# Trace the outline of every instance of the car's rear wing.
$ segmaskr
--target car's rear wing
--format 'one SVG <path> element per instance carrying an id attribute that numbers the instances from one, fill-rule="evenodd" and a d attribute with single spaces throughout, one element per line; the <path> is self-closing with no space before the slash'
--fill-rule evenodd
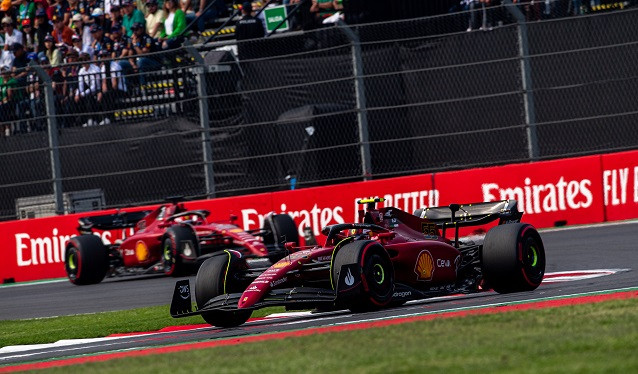
<path id="1" fill-rule="evenodd" d="M 484 224 L 499 219 L 499 224 L 506 223 L 520 222 L 523 213 L 518 211 L 517 200 L 503 200 L 494 202 L 484 202 L 465 204 L 451 204 L 446 207 L 437 207 L 418 209 L 413 214 L 419 217 L 427 219 L 443 228 L 447 226 L 471 226 Z"/>
<path id="2" fill-rule="evenodd" d="M 92 229 L 109 230 L 133 227 L 142 219 L 152 211 L 131 212 L 126 212 L 107 215 L 93 216 L 80 218 L 78 230 L 81 233 L 91 233 Z"/>
<path id="3" fill-rule="evenodd" d="M 442 231 L 441 235 L 445 237 L 447 228 L 453 228 L 455 231 L 455 247 L 459 247 L 459 228 L 466 226 L 475 226 L 489 223 L 499 219 L 499 224 L 520 222 L 523 213 L 518 211 L 517 200 L 503 200 L 494 202 L 484 202 L 465 204 L 451 204 L 447 207 L 438 207 L 419 209 L 414 212 L 414 215 L 432 222 L 438 226 Z"/>

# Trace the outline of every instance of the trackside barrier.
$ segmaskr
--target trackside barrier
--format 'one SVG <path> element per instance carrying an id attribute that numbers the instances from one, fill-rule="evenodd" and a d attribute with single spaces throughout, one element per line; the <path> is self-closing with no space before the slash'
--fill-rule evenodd
<path id="1" fill-rule="evenodd" d="M 238 224 L 245 229 L 259 228 L 265 215 L 271 211 L 288 213 L 295 219 L 301 235 L 303 227 L 311 226 L 316 236 L 324 225 L 356 221 L 357 208 L 356 199 L 377 196 L 386 198 L 385 205 L 412 211 L 420 207 L 515 198 L 519 201 L 519 209 L 526 212 L 522 219 L 540 228 L 562 225 L 583 224 L 638 218 L 638 151 L 626 152 L 530 163 L 377 180 L 304 189 L 189 202 L 185 204 L 188 209 L 209 209 L 213 220 L 226 220 L 232 213 L 238 217 Z M 77 231 L 78 219 L 89 214 L 74 214 L 63 216 L 5 222 L 0 223 L 0 236 L 5 240 L 1 250 L 0 280 L 6 283 L 64 277 L 64 245 Z M 122 231 L 99 233 L 105 242 L 113 242 L 123 235 Z M 132 211 L 148 209 L 153 207 L 138 207 L 125 210 Z M 115 210 L 91 213 L 108 214 Z"/>

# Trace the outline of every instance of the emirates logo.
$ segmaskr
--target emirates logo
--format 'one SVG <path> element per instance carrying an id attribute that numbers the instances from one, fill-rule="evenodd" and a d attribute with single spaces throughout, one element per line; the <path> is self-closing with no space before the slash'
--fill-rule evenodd
<path id="1" fill-rule="evenodd" d="M 433 258 L 430 252 L 426 250 L 422 250 L 418 255 L 415 267 L 415 272 L 417 275 L 417 280 L 424 281 L 428 281 L 432 280 L 433 275 L 434 271 L 434 263 Z"/>

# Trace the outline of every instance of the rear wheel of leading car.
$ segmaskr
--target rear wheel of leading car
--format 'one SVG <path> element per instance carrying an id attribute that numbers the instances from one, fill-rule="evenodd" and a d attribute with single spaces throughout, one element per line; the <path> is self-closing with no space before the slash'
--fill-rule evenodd
<path id="1" fill-rule="evenodd" d="M 195 297 L 198 308 L 202 308 L 209 300 L 217 296 L 229 293 L 235 293 L 242 292 L 245 288 L 241 281 L 237 278 L 237 272 L 241 266 L 241 260 L 226 251 L 224 254 L 217 255 L 208 259 L 202 263 L 197 274 L 195 284 Z M 202 316 L 206 322 L 214 326 L 223 327 L 233 327 L 238 326 L 247 321 L 253 311 L 250 310 L 240 310 L 236 311 L 213 311 L 202 313 Z"/>
<path id="2" fill-rule="evenodd" d="M 189 227 L 176 225 L 169 228 L 166 232 L 165 238 L 162 244 L 162 257 L 164 265 L 164 272 L 168 275 L 176 277 L 188 273 L 187 267 L 182 258 L 182 253 L 185 249 L 183 243 L 189 243 L 189 246 L 187 250 L 193 251 L 193 253 L 184 253 L 186 256 L 195 258 L 197 257 L 196 250 L 197 252 L 198 239 L 194 232 Z"/>
<path id="3" fill-rule="evenodd" d="M 68 278 L 73 284 L 80 285 L 95 284 L 101 282 L 107 273 L 109 265 L 108 253 L 102 241 L 98 236 L 92 235 L 82 235 L 71 238 L 67 245 L 65 253 L 65 267 Z"/>
<path id="4" fill-rule="evenodd" d="M 545 267 L 545 253 L 543 244 L 540 236 L 534 227 L 528 224 L 515 223 L 496 226 L 488 231 L 485 238 L 482 251 L 482 268 L 485 281 L 497 292 L 502 293 L 529 291 L 536 289 L 541 283 L 544 275 Z"/>
<path id="5" fill-rule="evenodd" d="M 337 300 L 354 312 L 358 312 L 371 310 L 390 305 L 394 289 L 394 271 L 392 263 L 384 247 L 375 241 L 359 240 L 345 245 L 337 251 L 334 257 L 332 269 L 333 284 L 337 290 Z M 355 296 L 350 297 L 348 292 L 339 292 L 339 282 L 344 264 L 349 269 L 353 269 L 361 274 L 361 282 L 358 291 L 350 294 Z"/>
<path id="6" fill-rule="evenodd" d="M 272 233 L 264 236 L 264 243 L 267 245 L 282 245 L 282 249 L 285 242 L 294 242 L 297 247 L 299 244 L 299 236 L 297 231 L 297 227 L 293 219 L 287 214 L 273 214 L 271 217 L 265 220 L 262 229 Z"/>

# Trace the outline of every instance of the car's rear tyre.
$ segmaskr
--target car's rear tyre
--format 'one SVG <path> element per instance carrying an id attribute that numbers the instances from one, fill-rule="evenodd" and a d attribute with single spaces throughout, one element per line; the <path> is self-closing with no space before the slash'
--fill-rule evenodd
<path id="1" fill-rule="evenodd" d="M 77 285 L 82 285 L 95 284 L 101 282 L 104 278 L 108 270 L 109 264 L 108 253 L 101 239 L 97 236 L 88 234 L 77 236 L 70 239 L 66 247 L 65 256 L 65 269 L 68 277 L 71 282 Z"/>
<path id="2" fill-rule="evenodd" d="M 288 214 L 274 214 L 265 220 L 262 229 L 270 232 L 270 234 L 264 236 L 264 243 L 267 245 L 277 245 L 283 247 L 284 242 L 294 242 L 297 247 L 299 244 L 299 236 L 295 222 Z"/>
<path id="3" fill-rule="evenodd" d="M 195 259 L 197 256 L 198 239 L 194 232 L 189 227 L 176 225 L 169 228 L 166 232 L 162 245 L 162 260 L 164 264 L 164 270 L 165 274 L 177 277 L 189 273 L 189 268 L 182 258 L 182 243 L 186 242 L 190 242 L 191 249 L 194 253 L 186 255 Z"/>
<path id="4" fill-rule="evenodd" d="M 540 236 L 534 227 L 528 224 L 515 223 L 496 226 L 489 230 L 485 237 L 481 256 L 482 262 L 483 275 L 487 285 L 493 288 L 496 292 L 506 293 L 535 290 L 541 283 L 544 275 L 546 261 L 544 247 Z"/>
<path id="5" fill-rule="evenodd" d="M 333 283 L 337 289 L 342 269 L 344 265 L 356 264 L 356 268 L 361 273 L 361 284 L 358 295 L 351 299 L 346 295 L 344 300 L 337 300 L 354 312 L 359 312 L 373 310 L 386 306 L 391 302 L 394 289 L 394 269 L 389 256 L 384 247 L 377 242 L 366 240 L 360 240 L 345 245 L 336 252 L 332 267 Z"/>
<path id="6" fill-rule="evenodd" d="M 230 253 L 226 252 L 210 258 L 203 262 L 198 271 L 195 283 L 195 296 L 197 307 L 201 308 L 212 298 L 228 293 L 235 293 L 242 292 L 245 288 L 241 281 L 237 278 L 237 271 L 241 268 L 242 261 Z M 214 326 L 221 327 L 233 327 L 238 326 L 246 322 L 250 317 L 252 310 L 239 310 L 237 311 L 213 311 L 202 313 L 202 316 L 206 322 Z"/>

